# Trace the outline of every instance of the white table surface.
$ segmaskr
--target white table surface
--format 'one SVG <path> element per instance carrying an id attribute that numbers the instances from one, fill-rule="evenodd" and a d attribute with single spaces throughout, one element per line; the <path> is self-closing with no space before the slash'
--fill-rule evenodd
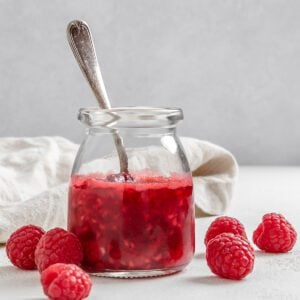
<path id="1" fill-rule="evenodd" d="M 197 220 L 196 240 L 197 242 L 195 258 L 185 271 L 171 276 L 152 279 L 117 279 L 93 278 L 93 287 L 89 299 L 120 299 L 141 300 L 153 299 L 157 300 L 197 299 L 300 299 L 300 242 L 298 242 L 291 253 L 274 255 L 256 251 L 256 261 L 253 273 L 242 281 L 232 281 L 219 278 L 211 273 L 206 265 L 203 241 L 204 234 L 209 224 L 214 219 L 210 217 Z M 274 167 L 242 167 L 236 193 L 230 209 L 227 214 L 238 218 L 245 224 L 249 238 L 264 213 L 273 211 L 283 213 L 295 227 L 300 235 L 300 168 Z M 37 271 L 22 271 L 15 268 L 10 264 L 5 255 L 4 248 L 0 247 L 0 299 L 30 299 L 34 300 L 46 299 L 43 295 L 39 281 L 39 275 Z"/>

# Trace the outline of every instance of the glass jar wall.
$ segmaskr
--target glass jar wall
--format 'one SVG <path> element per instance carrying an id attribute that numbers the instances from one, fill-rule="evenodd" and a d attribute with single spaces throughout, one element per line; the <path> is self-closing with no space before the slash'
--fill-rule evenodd
<path id="1" fill-rule="evenodd" d="M 70 182 L 69 193 L 68 229 L 79 237 L 84 251 L 84 258 L 82 266 L 86 271 L 100 276 L 121 277 L 144 277 L 170 274 L 182 270 L 190 261 L 193 255 L 195 246 L 194 227 L 194 209 L 192 191 L 192 179 L 188 164 L 180 142 L 176 134 L 176 125 L 183 117 L 181 109 L 161 108 L 125 107 L 106 110 L 91 108 L 79 110 L 79 118 L 87 127 L 86 136 L 78 152 L 74 165 Z M 122 167 L 122 159 L 129 163 L 125 173 Z M 123 145 L 116 147 L 116 136 L 122 140 Z M 120 152 L 120 146 L 126 155 L 125 159 Z"/>

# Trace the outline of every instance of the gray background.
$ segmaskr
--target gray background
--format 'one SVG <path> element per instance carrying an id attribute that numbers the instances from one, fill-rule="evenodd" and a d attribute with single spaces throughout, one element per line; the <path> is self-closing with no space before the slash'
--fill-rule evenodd
<path id="1" fill-rule="evenodd" d="M 0 136 L 62 135 L 79 143 L 83 131 L 76 119 L 77 108 L 96 105 L 94 99 L 77 66 L 66 41 L 65 30 L 67 24 L 71 19 L 82 18 L 89 23 L 93 31 L 97 50 L 108 92 L 114 106 L 134 105 L 169 106 L 181 106 L 186 116 L 179 129 L 180 134 L 209 140 L 226 147 L 234 153 L 241 164 L 300 164 L 300 133 L 298 129 L 300 124 L 300 1 L 275 0 L 263 1 L 222 0 L 218 1 L 149 0 L 65 1 L 0 0 L 0 83 L 1 117 Z"/>

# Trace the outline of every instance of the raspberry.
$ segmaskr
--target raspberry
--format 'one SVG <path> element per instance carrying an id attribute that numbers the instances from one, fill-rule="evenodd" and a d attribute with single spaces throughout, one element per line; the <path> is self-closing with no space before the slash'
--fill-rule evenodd
<path id="1" fill-rule="evenodd" d="M 35 262 L 39 271 L 41 272 L 49 266 L 56 263 L 67 263 L 79 265 L 83 258 L 83 253 L 81 244 L 76 235 L 65 230 L 60 228 L 55 228 L 44 234 L 44 236 L 40 240 L 36 248 L 35 255 Z"/>
<path id="2" fill-rule="evenodd" d="M 251 273 L 253 269 L 255 256 L 254 255 L 254 249 L 250 244 L 247 239 L 241 236 L 230 233 L 222 233 L 214 238 L 208 243 L 206 251 L 206 257 L 207 263 L 213 273 L 217 274 L 221 277 L 230 279 L 239 280 Z"/>
<path id="3" fill-rule="evenodd" d="M 264 215 L 262 221 L 254 232 L 253 235 L 253 240 L 256 245 L 262 250 L 267 252 L 278 253 L 282 253 L 290 251 L 296 243 L 297 234 L 293 226 L 287 221 L 283 215 L 275 213 L 269 213 Z"/>
<path id="4" fill-rule="evenodd" d="M 13 233 L 12 233 L 7 242 L 6 247 L 6 252 L 8 257 L 12 263 L 14 265 L 22 269 L 32 270 L 37 268 L 34 259 L 34 253 L 37 245 L 40 239 L 44 233 L 43 229 L 34 225 L 27 225 L 20 228 Z"/>
<path id="5" fill-rule="evenodd" d="M 243 224 L 238 220 L 234 218 L 226 216 L 222 216 L 217 218 L 210 224 L 210 225 L 206 233 L 205 240 L 205 244 L 207 247 L 208 242 L 213 238 L 222 233 L 229 232 L 227 233 L 232 233 L 236 235 L 239 235 L 247 239 L 246 233 Z"/>
<path id="6" fill-rule="evenodd" d="M 86 298 L 89 294 L 91 289 L 92 283 L 89 275 L 77 266 L 72 264 L 67 264 L 57 263 L 50 266 L 41 273 L 41 281 L 45 295 L 49 296 L 49 299 L 56 300 L 80 300 Z"/>

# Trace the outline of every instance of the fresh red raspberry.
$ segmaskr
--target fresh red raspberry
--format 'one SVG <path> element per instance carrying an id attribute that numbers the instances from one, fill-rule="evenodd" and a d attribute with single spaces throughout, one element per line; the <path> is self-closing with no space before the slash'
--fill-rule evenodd
<path id="1" fill-rule="evenodd" d="M 253 269 L 255 256 L 253 247 L 250 244 L 247 239 L 241 236 L 230 233 L 222 233 L 214 238 L 208 243 L 206 251 L 206 257 L 207 263 L 210 268 L 212 272 L 224 278 L 239 280 L 251 273 Z"/>
<path id="2" fill-rule="evenodd" d="M 216 218 L 210 225 L 206 233 L 205 240 L 205 244 L 207 247 L 208 242 L 213 238 L 222 233 L 229 232 L 227 233 L 232 233 L 236 235 L 239 235 L 247 239 L 246 233 L 243 224 L 238 220 L 232 217 L 225 216 L 221 216 L 221 217 Z"/>
<path id="3" fill-rule="evenodd" d="M 283 215 L 275 213 L 269 213 L 264 215 L 262 221 L 254 232 L 253 235 L 253 240 L 256 245 L 262 250 L 267 252 L 278 253 L 282 253 L 290 251 L 296 243 L 297 234 L 293 226 L 287 221 Z"/>
<path id="4" fill-rule="evenodd" d="M 89 294 L 91 289 L 92 283 L 90 278 L 88 274 L 84 272 L 81 268 L 73 264 L 67 264 L 57 263 L 50 266 L 41 273 L 41 283 L 43 287 L 44 293 L 52 300 L 80 300 L 86 298 Z"/>
<path id="5" fill-rule="evenodd" d="M 56 263 L 67 263 L 79 265 L 83 258 L 83 253 L 81 244 L 77 236 L 72 233 L 60 228 L 55 228 L 44 234 L 44 235 L 40 240 L 36 248 L 35 255 L 35 262 L 39 271 L 41 272 L 49 266 Z"/>
<path id="6" fill-rule="evenodd" d="M 36 269 L 36 265 L 34 259 L 34 253 L 37 245 L 40 239 L 44 234 L 44 230 L 41 228 L 34 225 L 27 225 L 20 228 L 13 233 L 12 233 L 7 242 L 6 247 L 6 252 L 8 257 L 12 263 L 14 265 L 20 268 L 29 270 Z"/>

